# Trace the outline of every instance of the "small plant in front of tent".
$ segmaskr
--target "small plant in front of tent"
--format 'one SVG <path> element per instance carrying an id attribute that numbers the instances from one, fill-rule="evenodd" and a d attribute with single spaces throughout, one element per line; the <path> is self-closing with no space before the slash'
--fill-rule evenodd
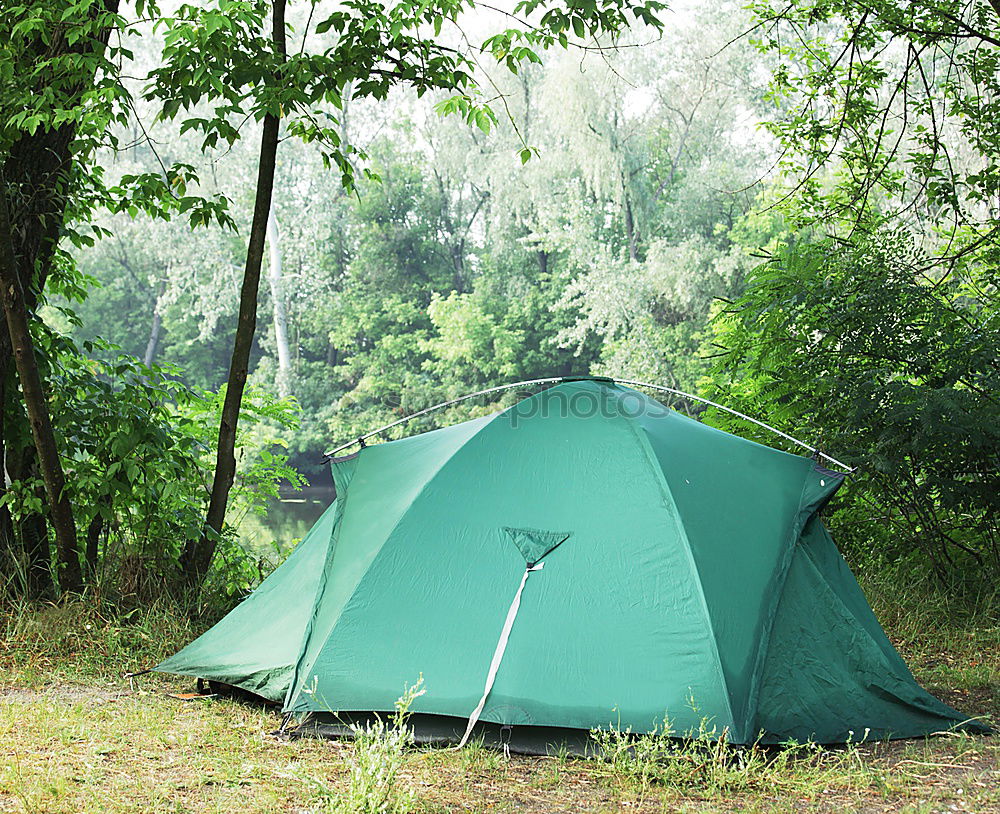
<path id="1" fill-rule="evenodd" d="M 616 725 L 590 731 L 597 748 L 595 757 L 606 761 L 614 778 L 639 785 L 644 790 L 656 785 L 678 788 L 694 786 L 716 789 L 742 788 L 748 784 L 739 776 L 744 772 L 756 770 L 760 753 L 756 746 L 744 750 L 729 743 L 728 730 L 719 731 L 708 716 L 700 719 L 697 729 L 681 733 L 675 732 L 667 716 L 649 732 L 634 734 L 629 726 L 623 729 Z M 740 760 L 733 759 L 740 754 Z"/>
<path id="2" fill-rule="evenodd" d="M 380 717 L 364 725 L 352 723 L 350 727 L 353 739 L 353 744 L 347 790 L 337 799 L 328 791 L 327 811 L 339 814 L 404 814 L 412 809 L 415 799 L 413 789 L 401 787 L 400 774 L 406 748 L 414 742 L 414 731 L 408 723 L 413 702 L 425 693 L 422 674 L 414 685 L 405 687 L 402 696 L 395 701 L 395 712 L 388 720 Z"/>

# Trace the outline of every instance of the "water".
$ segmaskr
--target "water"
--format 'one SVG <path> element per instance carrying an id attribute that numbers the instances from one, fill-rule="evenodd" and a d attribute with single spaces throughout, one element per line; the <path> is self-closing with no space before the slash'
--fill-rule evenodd
<path id="1" fill-rule="evenodd" d="M 297 492 L 291 492 L 269 502 L 267 516 L 248 515 L 238 524 L 243 545 L 257 553 L 272 559 L 285 556 L 296 542 L 304 536 L 334 500 L 334 489 L 327 487 L 310 487 Z"/>

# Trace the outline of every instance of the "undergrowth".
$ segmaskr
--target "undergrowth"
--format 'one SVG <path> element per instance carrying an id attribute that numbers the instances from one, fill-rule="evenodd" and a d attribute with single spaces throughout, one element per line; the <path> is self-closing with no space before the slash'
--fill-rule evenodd
<path id="1" fill-rule="evenodd" d="M 151 667 L 192 639 L 201 629 L 168 600 L 155 601 L 147 606 L 122 612 L 87 598 L 59 603 L 31 603 L 14 601 L 0 606 L 0 663 L 1 683 L 8 681 L 23 687 L 60 681 L 120 680 L 125 673 L 140 671 Z"/>
<path id="2" fill-rule="evenodd" d="M 1000 718 L 1000 586 L 989 586 L 974 592 L 944 589 L 927 578 L 917 578 L 907 571 L 864 569 L 859 575 L 862 586 L 876 615 L 895 647 L 899 650 L 918 679 L 932 691 L 949 693 L 946 701 L 961 706 L 966 695 L 996 719 Z"/>
<path id="3" fill-rule="evenodd" d="M 720 731 L 703 717 L 697 731 L 680 733 L 674 731 L 667 720 L 649 732 L 635 734 L 628 728 L 612 727 L 592 730 L 591 736 L 597 748 L 594 758 L 605 773 L 618 782 L 634 786 L 644 793 L 657 788 L 683 794 L 693 792 L 711 795 L 760 791 L 798 794 L 833 786 L 879 787 L 885 784 L 881 770 L 865 760 L 856 743 L 848 743 L 841 749 L 829 750 L 812 743 L 789 742 L 779 747 L 765 747 L 758 743 L 747 746 L 731 744 L 726 730 Z"/>

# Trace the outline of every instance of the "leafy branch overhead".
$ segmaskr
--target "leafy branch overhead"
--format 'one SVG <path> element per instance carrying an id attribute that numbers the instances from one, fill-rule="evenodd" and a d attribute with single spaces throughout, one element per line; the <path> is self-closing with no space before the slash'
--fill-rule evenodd
<path id="1" fill-rule="evenodd" d="M 801 224 L 832 218 L 849 229 L 876 213 L 885 222 L 900 220 L 917 225 L 934 222 L 936 231 L 948 237 L 939 253 L 945 263 L 961 252 L 994 244 L 1000 220 L 994 204 L 1000 185 L 1000 118 L 996 114 L 996 100 L 1000 94 L 1000 8 L 994 3 L 964 0 L 922 0 L 906 3 L 856 1 L 775 3 L 768 0 L 751 4 L 756 21 L 749 33 L 762 51 L 778 60 L 767 97 L 778 113 L 766 125 L 782 149 L 778 164 L 792 185 L 786 197 Z"/>
<path id="2" fill-rule="evenodd" d="M 286 58 L 277 58 L 264 31 L 267 3 L 219 0 L 202 6 L 182 5 L 175 14 L 161 18 L 154 27 L 164 34 L 163 65 L 152 71 L 145 97 L 160 104 L 161 119 L 182 118 L 180 133 L 192 130 L 201 134 L 203 150 L 237 141 L 244 123 L 273 113 L 285 120 L 288 133 L 321 146 L 325 162 L 339 169 L 344 188 L 354 189 L 356 162 L 368 158 L 355 144 L 343 143 L 338 118 L 347 92 L 354 99 L 386 100 L 393 88 L 410 87 L 420 96 L 433 91 L 458 91 L 436 107 L 441 114 L 459 114 L 469 123 L 487 132 L 497 121 L 496 113 L 480 92 L 481 67 L 476 53 L 488 53 L 496 63 L 516 73 L 521 64 L 541 61 L 538 52 L 555 46 L 591 48 L 585 39 L 611 38 L 612 43 L 636 19 L 658 30 L 662 27 L 656 15 L 666 7 L 656 0 L 636 4 L 615 0 L 557 3 L 521 0 L 510 15 L 524 24 L 488 37 L 479 48 L 447 45 L 441 34 L 447 24 L 460 31 L 462 14 L 478 8 L 473 0 L 381 3 L 368 0 L 349 0 L 328 14 L 314 1 L 306 24 Z M 190 115 L 210 105 L 210 113 Z"/>

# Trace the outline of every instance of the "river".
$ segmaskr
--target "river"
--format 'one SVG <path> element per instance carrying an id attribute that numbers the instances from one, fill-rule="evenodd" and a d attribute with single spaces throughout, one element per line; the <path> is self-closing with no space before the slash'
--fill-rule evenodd
<path id="1" fill-rule="evenodd" d="M 293 543 L 301 539 L 318 519 L 334 499 L 334 490 L 330 487 L 309 487 L 297 492 L 290 492 L 268 502 L 267 513 L 264 518 L 250 513 L 239 522 L 240 535 L 245 547 L 266 556 L 270 560 L 283 559 L 289 552 Z"/>

